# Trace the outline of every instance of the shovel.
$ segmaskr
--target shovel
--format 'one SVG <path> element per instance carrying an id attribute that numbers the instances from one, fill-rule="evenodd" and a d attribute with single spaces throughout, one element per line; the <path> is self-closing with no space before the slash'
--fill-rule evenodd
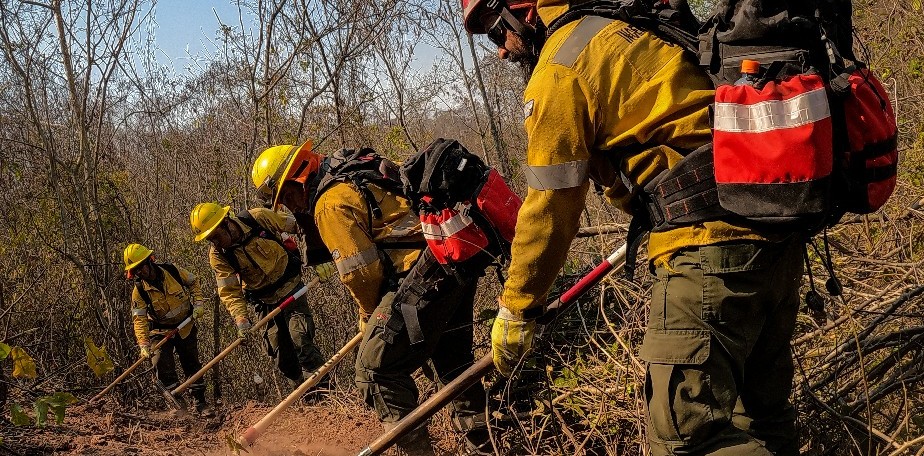
<path id="1" fill-rule="evenodd" d="M 310 376 L 297 388 L 293 391 L 280 403 L 255 424 L 247 429 L 238 439 L 238 443 L 245 448 L 251 446 L 278 417 L 283 411 L 302 396 L 342 360 L 344 356 L 358 346 L 362 339 L 362 333 L 359 333 L 348 342 L 323 365 Z"/>

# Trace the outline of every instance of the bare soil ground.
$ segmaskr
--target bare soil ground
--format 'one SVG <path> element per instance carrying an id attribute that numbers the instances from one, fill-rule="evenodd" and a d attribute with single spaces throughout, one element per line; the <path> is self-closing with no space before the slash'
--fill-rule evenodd
<path id="1" fill-rule="evenodd" d="M 113 404 L 103 404 L 99 406 L 78 406 L 70 408 L 62 426 L 53 424 L 41 429 L 30 427 L 14 427 L 8 424 L 0 425 L 3 438 L 0 454 L 31 455 L 62 454 L 103 455 L 201 455 L 213 456 L 234 454 L 227 440 L 238 437 L 245 429 L 258 421 L 271 407 L 253 403 L 219 410 L 216 417 L 208 420 L 192 416 L 181 417 L 165 411 L 123 411 Z M 372 413 L 360 407 L 325 401 L 318 405 L 290 408 L 245 454 L 268 456 L 299 455 L 314 456 L 337 456 L 354 455 L 381 434 L 381 427 Z"/>

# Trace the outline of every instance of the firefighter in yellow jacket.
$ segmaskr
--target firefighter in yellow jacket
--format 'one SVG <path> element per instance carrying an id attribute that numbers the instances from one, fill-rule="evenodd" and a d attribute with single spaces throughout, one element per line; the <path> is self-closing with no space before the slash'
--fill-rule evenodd
<path id="1" fill-rule="evenodd" d="M 310 141 L 299 146 L 285 145 L 268 148 L 256 160 L 253 170 L 254 184 L 268 201 L 285 206 L 294 213 L 307 237 L 328 250 L 343 283 L 356 301 L 360 328 L 365 334 L 356 359 L 356 384 L 367 403 L 375 409 L 387 429 L 417 407 L 418 392 L 411 374 L 430 359 L 440 383 L 449 382 L 473 363 L 473 306 L 478 274 L 461 277 L 447 273 L 425 247 L 419 219 L 399 190 L 380 177 L 397 172 L 369 149 L 343 150 L 327 156 L 315 154 Z M 490 445 L 484 416 L 485 394 L 481 385 L 475 385 L 454 400 L 451 414 L 454 429 L 463 434 L 464 454 L 485 454 Z M 410 433 L 396 443 L 406 455 L 433 455 L 426 426 Z"/>
<path id="2" fill-rule="evenodd" d="M 257 318 L 263 318 L 283 301 L 304 286 L 301 276 L 301 262 L 293 239 L 283 239 L 284 233 L 293 233 L 297 227 L 294 218 L 263 208 L 251 209 L 236 217 L 227 206 L 206 202 L 196 206 L 191 213 L 190 221 L 195 233 L 195 241 L 208 240 L 211 244 L 209 251 L 209 263 L 215 274 L 220 299 L 234 320 L 240 337 L 247 337 L 252 325 L 248 310 L 248 302 L 253 304 Z M 266 351 L 275 361 L 275 365 L 288 380 L 293 388 L 299 385 L 326 361 L 314 343 L 315 325 L 307 299 L 304 295 L 286 307 L 264 327 L 262 334 Z M 323 389 L 327 384 L 321 384 L 318 388 Z"/>
<path id="3" fill-rule="evenodd" d="M 152 353 L 152 346 L 161 340 L 189 316 L 196 320 L 204 314 L 204 303 L 198 278 L 186 269 L 169 263 L 155 263 L 152 250 L 140 244 L 130 244 L 124 249 L 123 256 L 127 278 L 137 281 L 132 293 L 132 318 L 136 339 L 143 357 L 151 358 L 159 382 L 169 391 L 179 385 L 174 358 L 174 351 L 179 358 L 184 374 L 188 377 L 202 369 L 198 354 L 197 338 L 198 328 L 194 323 L 186 325 L 157 351 Z M 203 416 L 211 416 L 213 412 L 206 402 L 204 381 L 200 379 L 188 389 L 194 400 L 196 409 Z"/>
<path id="4" fill-rule="evenodd" d="M 790 402 L 793 368 L 789 347 L 799 303 L 799 287 L 802 271 L 801 244 L 793 233 L 760 232 L 722 214 L 688 223 L 666 210 L 654 217 L 652 185 L 675 183 L 677 190 L 691 191 L 673 169 L 689 151 L 712 153 L 708 110 L 714 96 L 709 78 L 679 46 L 671 45 L 651 33 L 621 21 L 587 14 L 556 22 L 577 3 L 563 0 L 463 0 L 465 26 L 471 33 L 483 33 L 498 46 L 500 57 L 519 63 L 530 77 L 524 95 L 524 118 L 528 137 L 526 174 L 529 190 L 518 217 L 509 273 L 492 333 L 495 366 L 506 375 L 530 347 L 545 298 L 578 230 L 590 179 L 606 188 L 604 196 L 639 220 L 652 219 L 647 253 L 656 273 L 647 330 L 640 355 L 648 364 L 645 389 L 649 441 L 654 455 L 675 454 L 795 455 L 798 451 L 794 410 Z M 694 204 L 668 208 L 695 219 Z"/>

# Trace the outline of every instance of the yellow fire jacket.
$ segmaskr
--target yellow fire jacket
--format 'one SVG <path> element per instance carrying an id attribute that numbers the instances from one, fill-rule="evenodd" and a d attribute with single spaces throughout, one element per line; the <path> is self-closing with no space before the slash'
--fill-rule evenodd
<path id="1" fill-rule="evenodd" d="M 194 274 L 179 266 L 175 266 L 179 275 L 179 281 L 161 265 L 157 265 L 163 278 L 163 283 L 155 285 L 145 281 L 137 283 L 132 294 L 132 317 L 135 336 L 139 345 L 147 345 L 151 342 L 149 337 L 151 333 L 166 333 L 183 321 L 191 313 L 193 305 L 204 305 L 199 280 Z M 179 337 L 186 338 L 192 330 L 193 325 L 189 324 L 179 332 Z M 152 305 L 147 305 L 139 291 L 140 286 L 147 292 Z M 168 328 L 150 330 L 152 322 L 159 326 L 163 326 Z"/>
<path id="2" fill-rule="evenodd" d="M 273 289 L 268 289 L 283 277 L 289 262 L 289 254 L 277 241 L 251 233 L 251 228 L 236 217 L 230 217 L 231 222 L 236 223 L 242 232 L 242 240 L 223 253 L 211 245 L 209 252 L 209 261 L 216 277 L 218 293 L 221 301 L 235 320 L 247 318 L 247 304 L 243 291 L 253 292 L 264 304 L 273 305 L 289 296 L 301 281 L 300 274 L 295 275 Z M 264 208 L 254 208 L 247 211 L 263 227 L 274 232 L 277 237 L 284 233 L 296 233 L 297 227 L 294 217 Z M 234 255 L 240 268 L 238 271 L 227 259 L 226 255 Z"/>
<path id="3" fill-rule="evenodd" d="M 674 166 L 682 157 L 678 150 L 692 150 L 711 140 L 708 110 L 714 96 L 709 79 L 679 47 L 667 43 L 648 32 L 611 19 L 588 16 L 559 28 L 546 42 L 524 94 L 524 116 L 528 140 L 526 173 L 529 190 L 518 217 L 516 234 L 512 246 L 512 260 L 502 300 L 512 314 L 522 316 L 523 310 L 542 305 L 578 230 L 590 178 L 606 188 L 605 195 L 613 205 L 628 211 L 635 192 L 664 170 Z M 656 262 L 666 261 L 671 254 L 684 247 L 740 239 L 765 239 L 758 233 L 722 222 L 710 222 L 650 235 L 649 258 Z M 568 2 L 560 0 L 538 0 L 538 11 L 546 25 L 567 10 Z"/>
<path id="4" fill-rule="evenodd" d="M 388 248 L 391 243 L 415 243 L 424 244 L 419 218 L 411 211 L 408 201 L 375 185 L 368 186 L 382 212 L 381 218 L 370 221 L 369 209 L 363 196 L 352 184 L 337 182 L 325 191 L 318 199 L 315 206 L 314 219 L 323 242 L 330 251 L 342 282 L 348 289 L 359 307 L 360 316 L 365 319 L 374 311 L 382 296 L 382 286 L 389 266 L 382 261 L 389 260 L 396 273 L 404 273 L 412 267 L 420 254 L 420 249 L 408 248 Z"/>

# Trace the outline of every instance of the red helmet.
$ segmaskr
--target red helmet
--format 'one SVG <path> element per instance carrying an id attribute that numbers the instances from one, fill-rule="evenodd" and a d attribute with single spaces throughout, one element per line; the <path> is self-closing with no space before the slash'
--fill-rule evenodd
<path id="1" fill-rule="evenodd" d="M 483 34 L 487 33 L 487 29 L 497 18 L 501 11 L 505 8 L 516 15 L 524 17 L 529 22 L 534 21 L 536 0 L 461 0 L 463 8 L 463 23 L 466 30 L 473 34 Z M 531 12 L 527 10 L 534 10 Z"/>

